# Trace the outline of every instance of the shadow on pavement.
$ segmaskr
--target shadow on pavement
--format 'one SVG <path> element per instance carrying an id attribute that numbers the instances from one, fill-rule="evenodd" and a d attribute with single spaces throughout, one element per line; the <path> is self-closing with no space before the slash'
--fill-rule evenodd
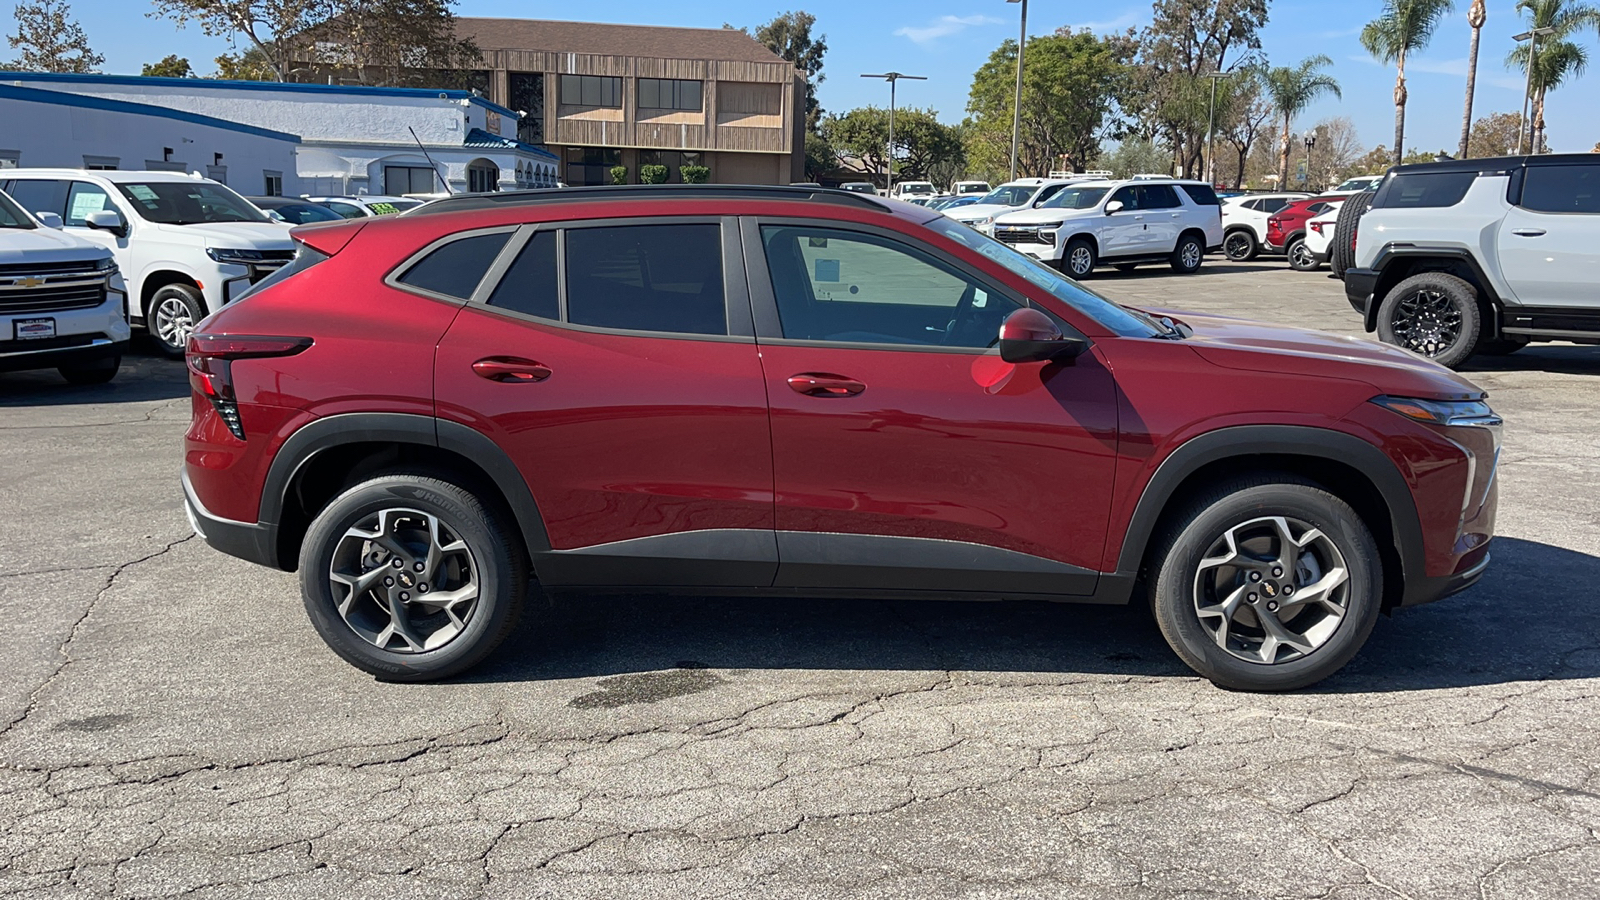
<path id="1" fill-rule="evenodd" d="M 0 373 L 0 407 L 23 407 L 99 404 L 168 400 L 184 396 L 190 392 L 187 371 L 182 360 L 169 359 L 159 354 L 143 333 L 134 336 L 131 348 L 124 356 L 117 376 L 109 384 L 80 386 L 69 384 L 53 368 L 15 372 Z"/>
<path id="2" fill-rule="evenodd" d="M 1531 371 L 1541 371 L 1559 374 L 1600 375 L 1600 347 L 1562 344 L 1533 344 L 1515 353 L 1505 356 L 1474 355 L 1459 370 L 1468 377 L 1475 373 L 1489 373 Z"/>
<path id="3" fill-rule="evenodd" d="M 561 598 L 522 627 L 493 658 L 464 680 L 494 682 L 612 676 L 675 669 L 953 670 L 1160 677 L 1193 677 L 1167 646 L 1144 609 L 1061 604 L 789 599 L 739 599 L 618 596 Z M 1600 677 L 1600 608 L 1586 601 L 1588 587 L 1600 582 L 1600 557 L 1514 538 L 1497 538 L 1490 570 L 1480 584 L 1456 597 L 1382 618 L 1365 648 L 1343 671 L 1308 692 L 1341 693 L 1429 690 L 1529 680 Z"/>

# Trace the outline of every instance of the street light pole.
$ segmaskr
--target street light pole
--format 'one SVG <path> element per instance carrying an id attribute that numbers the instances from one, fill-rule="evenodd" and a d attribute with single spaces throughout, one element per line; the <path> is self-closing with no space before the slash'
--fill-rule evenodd
<path id="1" fill-rule="evenodd" d="M 1018 164 L 1020 129 L 1020 108 L 1022 95 L 1024 54 L 1026 38 L 1027 0 L 1007 0 L 1007 2 L 1021 2 L 1017 65 L 1014 98 L 1013 125 L 1010 158 L 1010 181 L 1015 181 L 1018 176 Z"/>
<path id="2" fill-rule="evenodd" d="M 894 142 L 894 122 L 896 103 L 896 84 L 899 79 L 916 80 L 928 80 L 923 76 L 912 76 L 892 71 L 884 74 L 862 74 L 861 77 L 883 79 L 889 82 L 891 89 L 891 102 L 889 111 L 888 144 L 888 155 L 886 179 L 886 191 L 892 193 L 893 182 Z"/>
<path id="3" fill-rule="evenodd" d="M 1217 84 L 1220 79 L 1228 77 L 1227 73 L 1217 72 L 1205 74 L 1211 81 L 1210 105 L 1208 116 L 1208 128 L 1206 166 L 1207 181 L 1214 185 L 1216 181 L 1214 159 L 1215 107 Z"/>
<path id="4" fill-rule="evenodd" d="M 1309 186 L 1312 174 L 1311 165 L 1311 154 L 1316 142 L 1316 137 L 1313 135 L 1309 135 L 1303 139 L 1306 152 L 1306 184 Z"/>
<path id="5" fill-rule="evenodd" d="M 1532 124 L 1529 120 L 1529 107 L 1531 99 L 1531 87 L 1537 49 L 1537 40 L 1539 36 L 1553 33 L 1557 30 L 1553 27 L 1532 28 L 1529 31 L 1513 36 L 1513 40 L 1519 43 L 1525 40 L 1531 40 L 1526 69 L 1527 74 L 1521 126 L 1519 132 L 1517 154 L 1521 156 L 1524 152 L 1524 130 L 1527 134 L 1527 152 L 1535 154 L 1536 148 L 1532 147 L 1533 133 Z"/>

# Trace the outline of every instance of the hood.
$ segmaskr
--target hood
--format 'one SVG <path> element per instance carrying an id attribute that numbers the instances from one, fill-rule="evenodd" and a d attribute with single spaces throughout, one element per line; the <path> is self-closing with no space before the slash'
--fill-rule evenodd
<path id="1" fill-rule="evenodd" d="M 191 225 L 158 224 L 158 228 L 164 233 L 183 236 L 187 240 L 202 239 L 207 247 L 237 249 L 276 250 L 288 250 L 293 248 L 288 225 L 272 222 L 267 223 L 229 222 L 225 223 L 199 223 Z"/>
<path id="2" fill-rule="evenodd" d="M 108 249 L 56 229 L 42 226 L 31 229 L 0 228 L 0 264 L 56 263 L 103 259 L 112 255 Z"/>
<path id="3" fill-rule="evenodd" d="M 1043 208 L 1013 208 L 1012 212 L 1003 215 L 997 219 L 997 224 L 1026 225 L 1055 223 L 1090 217 L 1102 217 L 1106 215 L 1098 208 L 1081 209 Z"/>
<path id="4" fill-rule="evenodd" d="M 1274 372 L 1290 367 L 1303 374 L 1365 382 L 1374 388 L 1374 392 L 1428 399 L 1468 399 L 1484 396 L 1484 391 L 1463 377 L 1430 360 L 1394 346 L 1360 338 L 1236 318 L 1152 309 L 1151 314 L 1169 317 L 1193 330 L 1186 341 L 1200 356 L 1212 364 L 1236 370 Z"/>
<path id="5" fill-rule="evenodd" d="M 959 221 L 973 221 L 1003 214 L 1019 212 L 1027 207 L 1017 207 L 994 204 L 972 204 L 948 211 L 946 214 Z"/>

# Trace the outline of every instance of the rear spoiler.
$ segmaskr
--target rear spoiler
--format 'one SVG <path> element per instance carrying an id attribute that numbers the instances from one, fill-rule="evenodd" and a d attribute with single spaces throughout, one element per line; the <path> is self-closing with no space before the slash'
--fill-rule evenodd
<path id="1" fill-rule="evenodd" d="M 297 226 L 291 229 L 290 234 L 291 238 L 327 256 L 333 256 L 345 247 L 366 224 L 368 220 L 363 218 L 338 222 L 317 223 Z"/>

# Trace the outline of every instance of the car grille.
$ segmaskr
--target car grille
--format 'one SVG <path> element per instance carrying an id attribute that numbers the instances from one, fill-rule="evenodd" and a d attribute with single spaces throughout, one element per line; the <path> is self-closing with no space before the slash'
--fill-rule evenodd
<path id="1" fill-rule="evenodd" d="M 1054 231 L 1044 231 L 1038 227 L 1002 226 L 997 225 L 994 229 L 994 237 L 1001 242 L 1014 245 L 1019 244 L 1035 244 L 1054 245 Z"/>
<path id="2" fill-rule="evenodd" d="M 55 312 L 96 307 L 106 301 L 107 278 L 104 273 L 93 271 L 100 265 L 96 260 L 85 263 L 69 263 L 49 265 L 13 265 L 0 267 L 0 314 L 10 315 Z"/>
<path id="3" fill-rule="evenodd" d="M 260 251 L 264 259 L 249 266 L 249 281 L 252 286 L 294 259 L 295 250 L 283 250 L 281 251 Z"/>

